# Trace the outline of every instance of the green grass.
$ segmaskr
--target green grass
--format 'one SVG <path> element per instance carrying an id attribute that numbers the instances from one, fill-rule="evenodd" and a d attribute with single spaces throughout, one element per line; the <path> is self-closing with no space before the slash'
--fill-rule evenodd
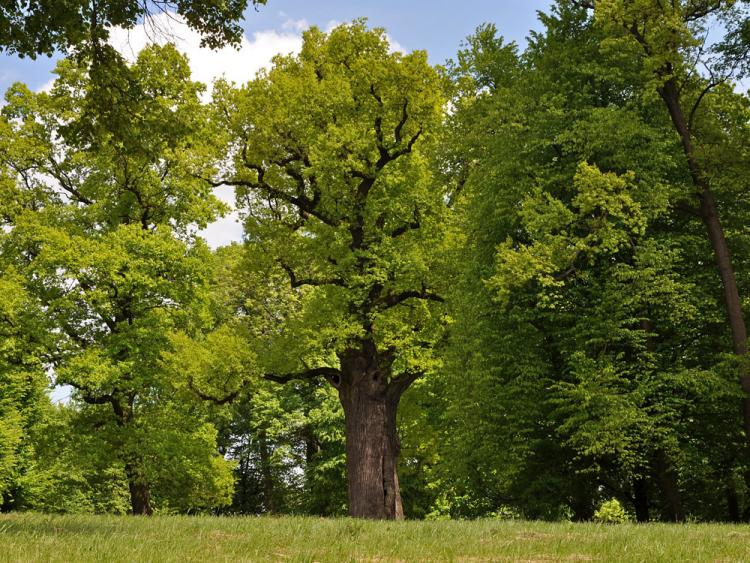
<path id="1" fill-rule="evenodd" d="M 234 518 L 161 516 L 152 518 L 103 516 L 63 516 L 32 514 L 0 514 L 0 562 L 68 561 L 145 562 L 151 561 L 198 562 L 231 561 L 379 561 L 535 561 L 679 562 L 688 561 L 750 561 L 750 525 L 610 525 L 526 522 L 516 521 L 373 522 L 344 519 L 245 517 Z"/>

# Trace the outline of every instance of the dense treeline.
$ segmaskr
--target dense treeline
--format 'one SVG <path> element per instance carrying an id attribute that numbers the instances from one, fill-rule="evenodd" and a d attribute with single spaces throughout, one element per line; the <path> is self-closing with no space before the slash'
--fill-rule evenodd
<path id="1" fill-rule="evenodd" d="M 81 48 L 59 64 L 51 92 L 33 92 L 19 83 L 6 94 L 0 126 L 0 510 L 133 513 L 174 512 L 347 514 L 377 518 L 435 518 L 496 516 L 588 520 L 605 501 L 617 499 L 638 520 L 750 520 L 750 387 L 744 307 L 750 287 L 750 99 L 738 84 L 749 69 L 750 18 L 743 2 L 626 0 L 557 1 L 523 51 L 483 24 L 445 67 L 430 67 L 425 52 L 391 53 L 383 31 L 359 21 L 329 31 L 307 30 L 300 55 L 277 57 L 273 67 L 245 85 L 215 83 L 209 104 L 202 102 L 205 86 L 191 81 L 187 60 L 172 47 L 148 47 L 129 65 L 88 30 L 93 49 Z M 245 229 L 244 242 L 211 251 L 197 232 L 227 210 L 212 193 L 217 186 L 234 186 Z M 219 19 L 193 25 L 215 42 L 235 28 Z M 20 27 L 3 44 L 26 54 L 47 49 L 25 41 Z M 71 386 L 71 401 L 53 405 L 46 392 L 52 383 Z"/>

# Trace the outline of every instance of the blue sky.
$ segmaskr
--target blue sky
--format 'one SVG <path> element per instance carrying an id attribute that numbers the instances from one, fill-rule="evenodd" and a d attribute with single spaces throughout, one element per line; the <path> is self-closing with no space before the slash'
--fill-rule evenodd
<path id="1" fill-rule="evenodd" d="M 332 20 L 343 22 L 359 17 L 367 17 L 371 25 L 385 27 L 390 36 L 407 50 L 426 49 L 433 63 L 440 63 L 454 54 L 461 40 L 471 33 L 482 22 L 495 22 L 505 39 L 523 42 L 529 29 L 538 27 L 536 16 L 537 10 L 546 10 L 552 2 L 545 0 L 439 0 L 343 0 L 321 1 L 299 0 L 268 0 L 268 5 L 247 13 L 246 28 L 251 31 L 268 27 L 274 27 L 286 18 L 301 19 L 324 28 Z"/>
<path id="2" fill-rule="evenodd" d="M 244 26 L 249 37 L 258 32 L 272 30 L 282 31 L 292 20 L 326 28 L 333 22 L 345 22 L 360 17 L 367 17 L 371 25 L 385 27 L 390 37 L 406 50 L 427 49 L 432 63 L 441 63 L 454 55 L 461 41 L 483 22 L 494 22 L 505 39 L 523 43 L 530 29 L 540 27 L 536 18 L 536 10 L 547 10 L 551 2 L 547 0 L 466 0 L 459 2 L 442 0 L 268 0 L 268 5 L 247 9 Z M 0 54 L 0 90 L 4 91 L 15 81 L 25 82 L 34 90 L 49 82 L 55 61 L 43 56 L 34 61 Z"/>

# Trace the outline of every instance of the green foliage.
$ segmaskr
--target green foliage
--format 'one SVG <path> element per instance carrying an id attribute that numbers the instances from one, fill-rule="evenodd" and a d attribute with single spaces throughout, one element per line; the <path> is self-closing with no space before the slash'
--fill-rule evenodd
<path id="1" fill-rule="evenodd" d="M 0 47 L 10 52 L 34 58 L 41 53 L 50 56 L 56 51 L 65 51 L 69 49 L 101 49 L 112 27 L 132 28 L 143 19 L 164 12 L 173 11 L 183 17 L 189 26 L 203 35 L 202 44 L 214 49 L 226 43 L 238 43 L 243 31 L 238 22 L 249 4 L 248 0 L 234 0 L 218 3 L 209 3 L 190 0 L 171 0 L 167 2 L 139 2 L 135 0 L 108 0 L 104 2 L 91 2 L 87 0 L 67 0 L 63 2 L 50 2 L 43 0 L 7 3 L 0 10 Z M 265 4 L 267 0 L 253 0 L 252 5 Z"/>
<path id="2" fill-rule="evenodd" d="M 20 273 L 19 283 L 44 311 L 45 326 L 50 335 L 46 360 L 53 369 L 56 382 L 73 386 L 79 411 L 68 422 L 90 439 L 78 446 L 105 472 L 117 470 L 129 481 L 151 484 L 157 508 L 182 510 L 206 508 L 229 502 L 232 487 L 231 466 L 216 451 L 216 431 L 198 405 L 164 369 L 161 356 L 171 348 L 170 333 L 187 328 L 201 309 L 210 273 L 207 246 L 194 233 L 223 210 L 207 183 L 197 178 L 213 157 L 210 128 L 198 97 L 202 87 L 190 81 L 187 61 L 169 46 L 146 48 L 124 75 L 129 96 L 104 117 L 83 103 L 91 86 L 83 66 L 71 59 L 59 64 L 57 82 L 50 93 L 32 93 L 19 84 L 10 90 L 3 112 L 2 163 L 19 174 L 13 193 L 18 204 L 5 210 L 4 257 Z M 82 494 L 88 500 L 92 476 L 80 469 L 70 472 Z M 39 500 L 35 505 L 66 511 L 69 505 Z M 71 457 L 63 467 L 80 467 L 80 460 Z M 126 120 L 128 126 L 109 128 Z M 88 508 L 98 510 L 97 500 Z"/>
<path id="3" fill-rule="evenodd" d="M 309 29 L 299 55 L 281 56 L 244 86 L 216 83 L 211 104 L 199 101 L 205 86 L 191 81 L 188 61 L 171 46 L 146 48 L 131 66 L 107 50 L 92 52 L 82 43 L 103 44 L 106 25 L 134 26 L 144 6 L 105 2 L 92 29 L 89 3 L 67 3 L 64 12 L 38 4 L 0 10 L 0 45 L 29 56 L 65 45 L 78 45 L 77 56 L 60 62 L 51 92 L 36 93 L 17 83 L 8 91 L 0 120 L 0 508 L 72 513 L 193 512 L 343 514 L 346 508 L 346 395 L 365 376 L 399 408 L 400 483 L 405 514 L 411 518 L 521 518 L 625 521 L 748 518 L 750 502 L 747 456 L 739 411 L 741 354 L 729 355 L 724 288 L 698 211 L 710 185 L 725 233 L 741 297 L 750 289 L 750 199 L 750 101 L 731 82 L 747 73 L 747 14 L 742 2 L 558 1 L 544 14 L 525 51 L 503 41 L 492 24 L 481 25 L 445 69 L 432 68 L 425 52 L 391 53 L 384 31 L 359 20 L 325 32 Z M 244 1 L 206 5 L 177 1 L 170 4 L 213 46 L 235 38 Z M 246 241 L 212 252 L 196 233 L 227 209 L 212 193 L 218 185 L 234 186 Z M 681 139 L 663 102 L 672 86 L 688 113 Z M 50 379 L 74 387 L 71 405 L 52 406 L 46 394 Z M 355 541 L 369 528 L 348 523 L 334 534 Z M 712 17 L 722 22 L 723 39 L 710 48 L 700 38 L 715 32 Z"/>
<path id="4" fill-rule="evenodd" d="M 611 500 L 604 502 L 594 514 L 594 521 L 596 522 L 608 524 L 619 524 L 629 522 L 630 518 L 623 507 L 618 500 L 612 498 Z"/>
<path id="5" fill-rule="evenodd" d="M 440 331 L 440 320 L 419 294 L 440 285 L 438 253 L 425 251 L 440 246 L 445 211 L 440 190 L 435 188 L 426 152 L 435 139 L 443 99 L 440 79 L 422 51 L 409 54 L 389 53 L 383 30 L 367 30 L 363 22 L 356 22 L 325 34 L 314 28 L 305 33 L 303 50 L 298 57 L 278 57 L 273 68 L 239 90 L 219 85 L 215 92 L 216 117 L 227 131 L 234 157 L 232 177 L 222 179 L 237 186 L 237 195 L 244 211 L 248 247 L 245 267 L 256 273 L 248 274 L 289 284 L 289 271 L 295 291 L 288 296 L 282 335 L 267 331 L 262 359 L 268 371 L 292 372 L 301 359 L 311 364 L 326 362 L 372 330 L 379 348 L 398 350 L 397 373 L 418 366 L 430 370 L 429 349 L 418 343 L 433 340 Z M 395 307 L 409 291 L 416 295 L 408 307 Z M 260 197 L 271 197 L 271 206 L 260 205 Z"/>

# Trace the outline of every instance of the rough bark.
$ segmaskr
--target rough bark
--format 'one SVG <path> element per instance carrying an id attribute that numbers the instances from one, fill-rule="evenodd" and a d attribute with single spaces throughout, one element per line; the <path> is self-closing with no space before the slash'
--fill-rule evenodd
<path id="1" fill-rule="evenodd" d="M 709 181 L 696 156 L 691 131 L 680 101 L 680 91 L 672 78 L 666 82 L 659 92 L 669 112 L 673 124 L 680 137 L 683 151 L 687 162 L 692 181 L 696 189 L 699 205 L 700 216 L 706 228 L 723 288 L 723 298 L 730 329 L 733 353 L 740 359 L 739 379 L 745 395 L 742 400 L 743 426 L 745 433 L 747 447 L 750 448 L 750 372 L 744 357 L 747 352 L 747 331 L 735 271 L 714 196 Z"/>
<path id="2" fill-rule="evenodd" d="M 126 464 L 125 471 L 128 482 L 131 502 L 131 513 L 134 515 L 145 515 L 150 516 L 154 513 L 151 504 L 149 487 L 142 472 L 136 463 L 131 462 Z"/>
<path id="3" fill-rule="evenodd" d="M 338 385 L 339 397 L 344 410 L 346 426 L 346 445 L 349 512 L 352 517 L 375 519 L 404 519 L 397 472 L 399 446 L 396 423 L 396 414 L 400 397 L 405 387 L 389 380 L 389 374 L 374 353 L 355 353 L 346 358 L 342 370 L 343 377 Z"/>

